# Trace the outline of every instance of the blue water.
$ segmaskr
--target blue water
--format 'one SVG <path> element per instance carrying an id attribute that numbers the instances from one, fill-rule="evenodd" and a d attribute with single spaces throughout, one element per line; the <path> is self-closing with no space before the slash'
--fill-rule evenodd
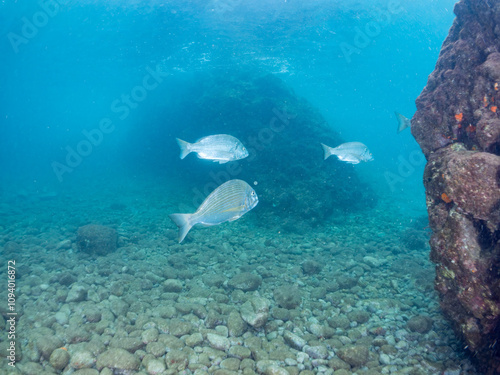
<path id="1" fill-rule="evenodd" d="M 54 161 L 64 162 L 66 145 L 74 148 L 82 138 L 82 131 L 96 128 L 102 118 L 110 117 L 116 127 L 82 162 L 70 175 L 75 179 L 96 167 L 128 174 L 147 168 L 153 175 L 162 172 L 166 160 L 147 159 L 155 150 L 146 150 L 142 143 L 156 135 L 147 132 L 159 123 L 167 129 L 169 120 L 161 117 L 172 101 L 168 100 L 182 89 L 182 82 L 189 80 L 193 72 L 218 67 L 236 67 L 249 63 L 274 73 L 314 105 L 344 138 L 368 142 L 377 162 L 361 170 L 375 180 L 386 171 L 397 173 L 398 157 L 408 158 L 409 152 L 418 149 L 409 132 L 396 135 L 394 109 L 410 118 L 415 110 L 414 100 L 424 86 L 437 58 L 440 47 L 453 20 L 453 1 L 425 1 L 421 2 L 385 1 L 343 2 L 315 1 L 308 5 L 287 1 L 246 2 L 235 0 L 207 2 L 194 1 L 169 3 L 149 2 L 145 5 L 135 2 L 89 2 L 43 3 L 50 15 L 38 3 L 1 2 L 1 38 L 2 72 L 1 111 L 2 145 L 0 149 L 3 181 L 39 182 L 61 188 L 51 165 Z M 111 109 L 112 103 L 141 83 L 149 67 L 154 69 L 158 66 L 170 75 L 121 120 Z M 421 192 L 422 163 L 405 183 L 396 184 L 397 190 L 417 184 Z M 138 129 L 144 137 L 131 139 Z M 368 37 L 358 37 L 359 29 Z"/>
<path id="2" fill-rule="evenodd" d="M 435 65 L 441 46 L 454 19 L 454 0 L 298 1 L 293 0 L 125 1 L 0 1 L 0 211 L 1 245 L 14 240 L 37 254 L 32 258 L 45 263 L 43 245 L 49 243 L 47 258 L 58 259 L 57 244 L 69 237 L 73 243 L 77 227 L 91 223 L 111 225 L 135 245 L 150 241 L 145 248 L 162 248 L 163 235 L 174 245 L 177 230 L 167 215 L 182 209 L 192 210 L 194 189 L 202 189 L 213 166 L 190 157 L 180 162 L 175 138 L 180 130 L 204 136 L 202 123 L 178 124 L 180 107 L 186 115 L 200 103 L 185 103 L 185 97 L 201 75 L 214 70 L 259 70 L 273 74 L 310 103 L 345 141 L 359 141 L 367 144 L 376 161 L 355 165 L 355 172 L 364 185 L 352 186 L 345 180 L 345 189 L 367 187 L 377 199 L 364 210 L 326 219 L 311 236 L 326 240 L 334 238 L 373 239 L 363 248 L 372 256 L 391 261 L 391 246 L 416 221 L 420 232 L 426 227 L 425 193 L 422 178 L 425 160 L 409 129 L 397 135 L 395 110 L 411 118 L 415 110 L 414 103 Z M 205 236 L 221 236 L 233 245 L 240 245 L 225 232 L 232 223 L 202 231 L 195 228 L 188 237 L 192 247 Z M 432 280 L 432 267 L 427 262 L 427 245 L 415 245 L 424 271 L 418 276 Z M 233 226 L 249 233 L 258 217 L 258 207 Z M 302 234 L 290 232 L 280 240 L 289 249 L 299 245 Z M 258 175 L 254 175 L 256 193 L 268 201 Z M 133 269 L 128 253 L 117 264 Z M 432 311 L 438 315 L 437 300 L 428 289 L 426 298 L 433 298 Z M 259 255 L 248 255 L 255 264 L 259 264 Z M 55 271 L 65 271 L 67 265 L 56 266 Z M 332 166 L 347 167 L 329 159 Z M 345 256 L 342 261 L 349 265 L 351 260 Z M 394 235 L 392 227 L 402 232 Z"/>

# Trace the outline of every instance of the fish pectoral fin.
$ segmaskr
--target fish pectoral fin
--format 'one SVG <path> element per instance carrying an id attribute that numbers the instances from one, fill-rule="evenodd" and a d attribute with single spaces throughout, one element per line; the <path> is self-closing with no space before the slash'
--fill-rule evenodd
<path id="1" fill-rule="evenodd" d="M 213 160 L 219 162 L 219 164 L 224 164 L 228 162 L 228 160 Z"/>
<path id="2" fill-rule="evenodd" d="M 239 216 L 236 216 L 228 220 L 229 222 L 234 221 L 240 218 L 242 215 L 237 215 Z"/>

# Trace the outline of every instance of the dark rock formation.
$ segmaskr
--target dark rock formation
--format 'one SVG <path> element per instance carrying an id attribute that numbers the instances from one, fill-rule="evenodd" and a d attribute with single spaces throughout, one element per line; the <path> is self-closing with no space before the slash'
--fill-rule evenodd
<path id="1" fill-rule="evenodd" d="M 431 239 L 431 258 L 436 264 L 436 274 L 435 286 L 440 295 L 442 309 L 453 322 L 457 332 L 463 339 L 485 373 L 500 373 L 500 345 L 495 345 L 500 338 L 500 113 L 496 106 L 500 104 L 500 5 L 499 1 L 479 0 L 463 0 L 455 5 L 456 19 L 442 48 L 435 70 L 429 77 L 428 83 L 416 101 L 417 111 L 412 120 L 412 132 L 427 158 L 424 176 L 430 225 L 433 232 Z"/>
<path id="2" fill-rule="evenodd" d="M 100 255 L 105 255 L 116 250 L 117 244 L 117 234 L 115 229 L 104 226 L 91 224 L 80 227 L 77 232 L 77 246 L 80 251 L 91 254 Z"/>
<path id="3" fill-rule="evenodd" d="M 224 133 L 236 136 L 249 150 L 251 156 L 240 161 L 223 165 L 197 160 L 192 154 L 182 161 L 182 169 L 190 171 L 191 186 L 196 186 L 199 191 L 196 204 L 200 204 L 203 197 L 217 186 L 231 178 L 243 179 L 251 184 L 257 182 L 255 189 L 259 197 L 258 214 L 259 222 L 269 226 L 273 221 L 283 229 L 299 233 L 316 224 L 337 211 L 344 212 L 374 207 L 375 201 L 372 190 L 360 182 L 353 166 L 339 161 L 334 157 L 324 161 L 320 142 L 335 146 L 344 142 L 318 112 L 306 101 L 300 98 L 276 76 L 250 68 L 242 71 L 215 71 L 199 73 L 179 100 L 178 110 L 169 123 L 169 135 L 178 161 L 178 148 L 174 141 L 174 136 L 190 142 L 210 134 Z"/>

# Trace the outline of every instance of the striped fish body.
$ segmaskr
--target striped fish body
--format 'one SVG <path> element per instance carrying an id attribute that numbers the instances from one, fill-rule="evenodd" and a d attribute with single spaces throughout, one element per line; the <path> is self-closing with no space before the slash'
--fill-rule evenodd
<path id="1" fill-rule="evenodd" d="M 249 154 L 247 150 L 241 142 L 236 138 L 230 135 L 222 134 L 205 137 L 194 143 L 189 143 L 177 138 L 176 139 L 181 151 L 180 158 L 184 159 L 189 153 L 193 152 L 197 154 L 198 158 L 203 159 L 211 160 L 222 164 L 230 161 L 239 160 L 247 157 Z"/>
<path id="2" fill-rule="evenodd" d="M 324 152 L 324 159 L 326 160 L 329 156 L 333 155 L 337 156 L 339 160 L 352 164 L 357 164 L 361 161 L 372 161 L 373 157 L 369 150 L 367 146 L 360 142 L 348 142 L 334 148 L 328 146 L 324 144 L 321 144 L 323 148 Z"/>
<path id="3" fill-rule="evenodd" d="M 255 207 L 258 202 L 258 198 L 253 188 L 242 180 L 234 179 L 222 184 L 209 195 L 200 206 L 194 214 L 173 214 L 169 216 L 179 228 L 179 243 L 183 240 L 193 225 L 200 224 L 206 226 L 211 226 L 220 224 L 229 221 L 234 221 Z"/>

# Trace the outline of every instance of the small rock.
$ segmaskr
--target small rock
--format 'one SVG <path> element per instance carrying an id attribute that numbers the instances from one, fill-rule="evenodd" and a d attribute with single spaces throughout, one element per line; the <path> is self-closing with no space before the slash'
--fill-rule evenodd
<path id="1" fill-rule="evenodd" d="M 159 334 L 158 330 L 155 328 L 151 328 L 142 332 L 141 337 L 143 343 L 147 344 L 151 342 L 157 341 Z"/>
<path id="2" fill-rule="evenodd" d="M 241 318 L 247 323 L 253 327 L 256 328 L 262 327 L 267 321 L 269 316 L 269 302 L 267 299 L 259 297 L 252 297 L 246 302 L 242 305 L 240 310 Z"/>
<path id="3" fill-rule="evenodd" d="M 184 352 L 176 349 L 174 350 L 169 351 L 165 357 L 165 362 L 169 370 L 170 369 L 181 371 L 183 370 L 187 367 L 188 363 L 188 355 Z"/>
<path id="4" fill-rule="evenodd" d="M 408 329 L 413 332 L 424 333 L 425 333 L 429 332 L 432 327 L 433 323 L 432 319 L 430 317 L 426 316 L 419 315 L 413 317 L 408 320 L 407 325 Z"/>
<path id="5" fill-rule="evenodd" d="M 197 332 L 193 334 L 186 337 L 185 340 L 186 345 L 190 347 L 194 347 L 200 345 L 203 341 L 203 337 L 201 333 Z"/>
<path id="6" fill-rule="evenodd" d="M 109 346 L 115 348 L 119 348 L 124 349 L 132 353 L 144 347 L 145 345 L 141 338 L 142 337 L 120 337 L 115 335 L 110 341 Z"/>
<path id="7" fill-rule="evenodd" d="M 224 351 L 228 350 L 230 347 L 230 343 L 229 339 L 219 335 L 211 333 L 207 333 L 207 339 L 209 343 L 212 348 Z"/>
<path id="8" fill-rule="evenodd" d="M 202 278 L 204 284 L 210 287 L 214 287 L 218 288 L 224 283 L 226 279 L 223 275 L 213 274 L 205 274 Z"/>
<path id="9" fill-rule="evenodd" d="M 71 359 L 70 366 L 75 369 L 89 368 L 93 367 L 93 366 L 96 361 L 96 359 L 94 355 L 88 351 L 78 351 L 72 355 Z"/>
<path id="10" fill-rule="evenodd" d="M 155 357 L 160 357 L 164 355 L 166 351 L 165 345 L 162 343 L 156 341 L 148 344 L 147 344 L 146 348 L 146 352 L 153 355 Z"/>
<path id="11" fill-rule="evenodd" d="M 73 284 L 66 298 L 66 302 L 80 302 L 86 300 L 88 288 L 86 286 L 78 284 Z"/>
<path id="12" fill-rule="evenodd" d="M 138 357 L 130 353 L 124 349 L 118 348 L 113 348 L 106 351 L 98 356 L 96 365 L 97 369 L 101 370 L 105 367 L 109 368 L 113 370 L 137 370 L 140 365 L 140 361 Z"/>
<path id="13" fill-rule="evenodd" d="M 177 279 L 167 279 L 163 284 L 163 288 L 165 292 L 170 293 L 178 293 L 182 291 L 183 285 L 181 281 Z"/>
<path id="14" fill-rule="evenodd" d="M 336 352 L 337 356 L 349 364 L 354 367 L 359 367 L 364 365 L 368 361 L 369 355 L 369 350 L 367 347 L 359 345 L 350 345 L 352 346 L 342 347 Z"/>
<path id="15" fill-rule="evenodd" d="M 59 250 L 64 250 L 71 249 L 72 243 L 71 244 L 71 240 L 68 239 L 60 242 L 56 245 L 56 249 Z"/>
<path id="16" fill-rule="evenodd" d="M 50 356 L 50 357 L 49 361 L 52 367 L 57 370 L 61 370 L 67 366 L 69 362 L 70 356 L 67 350 L 61 349 L 55 349 Z"/>
<path id="17" fill-rule="evenodd" d="M 311 275 L 320 273 L 323 267 L 324 266 L 320 263 L 314 260 L 307 260 L 302 264 L 302 268 L 305 274 Z"/>
<path id="18" fill-rule="evenodd" d="M 78 228 L 77 235 L 77 246 L 80 251 L 91 254 L 101 255 L 105 255 L 116 250 L 117 244 L 117 233 L 115 229 L 100 225 L 86 225 Z"/>
<path id="19" fill-rule="evenodd" d="M 363 259 L 364 263 L 371 267 L 376 268 L 377 268 L 386 263 L 387 261 L 388 260 L 373 257 L 371 256 L 364 256 Z"/>
<path id="20" fill-rule="evenodd" d="M 276 288 L 273 294 L 276 302 L 280 307 L 287 309 L 293 309 L 299 306 L 302 301 L 301 294 L 297 287 L 288 285 L 287 285 Z"/>
<path id="21" fill-rule="evenodd" d="M 285 369 L 277 365 L 271 365 L 267 367 L 266 368 L 264 372 L 265 375 L 290 375 L 288 371 Z"/>
<path id="22" fill-rule="evenodd" d="M 340 275 L 336 280 L 340 289 L 350 289 L 357 285 L 358 283 L 358 279 L 356 278 L 345 275 Z"/>
<path id="23" fill-rule="evenodd" d="M 229 350 L 229 355 L 239 359 L 241 360 L 246 358 L 250 358 L 251 356 L 251 352 L 248 348 L 238 345 L 235 346 L 231 346 Z"/>
<path id="24" fill-rule="evenodd" d="M 227 326 L 229 333 L 230 336 L 234 337 L 238 337 L 242 336 L 245 332 L 247 328 L 247 324 L 243 320 L 238 312 L 233 310 L 229 315 L 227 321 Z"/>
<path id="25" fill-rule="evenodd" d="M 228 359 L 224 359 L 220 364 L 220 367 L 231 371 L 238 371 L 239 369 L 240 364 L 240 360 L 236 358 L 226 358 Z"/>
<path id="26" fill-rule="evenodd" d="M 95 369 L 91 369 L 85 368 L 86 369 L 81 369 L 76 371 L 71 374 L 74 375 L 112 375 L 112 373 L 110 374 L 108 373 L 112 370 L 107 370 L 110 371 L 106 373 L 106 372 L 104 371 L 108 369 L 104 369 L 101 373 L 101 374 L 96 370 Z"/>
<path id="27" fill-rule="evenodd" d="M 379 360 L 382 365 L 390 365 L 391 363 L 391 361 L 389 355 L 385 354 L 386 353 L 381 353 L 379 357 Z"/>
<path id="28" fill-rule="evenodd" d="M 58 311 L 54 316 L 56 320 L 60 325 L 64 325 L 68 323 L 68 317 L 64 312 Z"/>
<path id="29" fill-rule="evenodd" d="M 72 284 L 77 281 L 77 279 L 74 275 L 69 272 L 63 272 L 59 274 L 58 275 L 58 280 L 61 285 L 68 286 Z"/>
<path id="30" fill-rule="evenodd" d="M 270 366 L 279 366 L 279 361 L 273 360 L 258 360 L 256 364 L 256 369 L 258 373 L 265 373 L 266 368 L 267 368 Z"/>
<path id="31" fill-rule="evenodd" d="M 286 309 L 278 307 L 274 307 L 272 310 L 272 316 L 276 319 L 280 320 L 287 321 L 290 319 L 290 311 Z"/>
<path id="32" fill-rule="evenodd" d="M 297 335 L 289 331 L 284 331 L 283 337 L 286 343 L 291 347 L 295 349 L 300 351 L 307 344 L 306 340 L 305 340 L 301 338 Z"/>
<path id="33" fill-rule="evenodd" d="M 146 371 L 151 375 L 155 375 L 163 373 L 164 370 L 165 372 L 166 366 L 163 360 L 156 359 L 152 359 L 147 362 L 146 369 Z"/>
<path id="34" fill-rule="evenodd" d="M 361 310 L 355 310 L 350 312 L 346 315 L 351 322 L 355 322 L 359 324 L 362 324 L 366 322 L 370 319 L 370 315 L 368 312 Z"/>
<path id="35" fill-rule="evenodd" d="M 42 336 L 37 340 L 36 345 L 40 353 L 45 359 L 49 359 L 53 351 L 63 346 L 63 341 L 59 338 L 55 336 Z"/>
<path id="36" fill-rule="evenodd" d="M 102 316 L 102 315 L 98 308 L 94 306 L 88 306 L 90 307 L 86 307 L 83 311 L 83 313 L 87 322 L 92 323 L 96 323 L 100 321 Z"/>
<path id="37" fill-rule="evenodd" d="M 247 272 L 243 272 L 234 276 L 233 278 L 228 281 L 228 286 L 234 289 L 239 289 L 243 291 L 253 291 L 257 290 L 260 286 L 262 282 L 262 278 L 258 275 Z"/>
<path id="38" fill-rule="evenodd" d="M 335 358 L 331 358 L 328 362 L 328 366 L 334 370 L 338 370 L 342 369 L 346 370 L 350 370 L 351 366 L 349 364 L 337 357 L 333 357 Z"/>
<path id="39" fill-rule="evenodd" d="M 330 327 L 335 329 L 338 328 L 344 329 L 344 330 L 350 327 L 350 323 L 349 319 L 345 316 L 343 315 L 339 315 L 341 316 L 335 316 L 328 319 L 327 321 Z"/>
<path id="40" fill-rule="evenodd" d="M 170 329 L 170 334 L 175 335 L 173 336 L 180 337 L 186 335 L 191 334 L 193 327 L 191 322 L 182 320 L 175 318 L 171 320 L 169 325 Z"/>
<path id="41" fill-rule="evenodd" d="M 303 351 L 307 353 L 311 358 L 316 359 L 326 359 L 328 356 L 328 351 L 326 347 L 322 345 L 314 346 L 310 346 L 306 345 L 305 347 L 304 345 Z"/>
<path id="42" fill-rule="evenodd" d="M 121 299 L 113 296 L 111 297 L 110 298 L 111 302 L 110 303 L 110 309 L 113 314 L 117 317 L 124 317 L 128 311 L 129 307 L 128 303 Z"/>

